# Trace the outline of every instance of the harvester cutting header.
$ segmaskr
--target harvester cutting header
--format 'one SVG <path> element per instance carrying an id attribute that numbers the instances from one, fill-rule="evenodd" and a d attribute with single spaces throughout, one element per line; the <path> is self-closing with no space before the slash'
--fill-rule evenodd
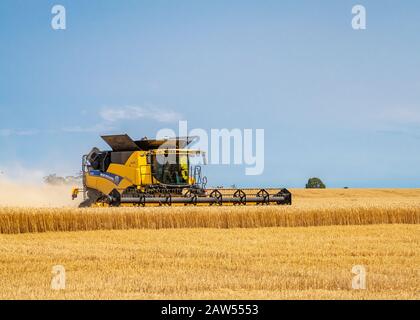
<path id="1" fill-rule="evenodd" d="M 102 136 L 102 138 L 110 147 L 112 151 L 101 151 L 97 148 L 93 148 L 90 153 L 82 157 L 83 189 L 75 188 L 72 193 L 72 198 L 75 199 L 79 193 L 83 193 L 83 201 L 79 207 L 102 206 L 114 206 L 129 205 L 134 206 L 161 205 L 244 205 L 248 204 L 263 205 L 275 204 L 280 205 L 290 205 L 292 201 L 292 194 L 286 189 L 206 189 L 207 178 L 201 175 L 201 165 L 191 165 L 190 157 L 202 156 L 205 160 L 205 152 L 186 148 L 195 141 L 195 137 L 180 137 L 157 140 L 144 138 L 135 142 L 127 134 Z"/>

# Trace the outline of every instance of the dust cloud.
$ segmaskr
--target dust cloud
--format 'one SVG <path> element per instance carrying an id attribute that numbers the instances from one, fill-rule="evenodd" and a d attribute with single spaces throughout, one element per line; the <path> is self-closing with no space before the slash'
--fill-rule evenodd
<path id="1" fill-rule="evenodd" d="M 26 183 L 13 181 L 4 178 L 0 180 L 0 207 L 77 207 L 80 202 L 80 198 L 72 201 L 71 196 L 72 186 L 53 186 L 42 183 Z"/>

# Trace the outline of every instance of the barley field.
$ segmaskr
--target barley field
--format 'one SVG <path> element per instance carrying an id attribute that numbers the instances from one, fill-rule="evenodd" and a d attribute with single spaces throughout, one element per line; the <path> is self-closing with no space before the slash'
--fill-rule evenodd
<path id="1" fill-rule="evenodd" d="M 43 207 L 39 208 L 25 207 L 0 207 L 0 233 L 15 233 L 38 232 L 137 229 L 185 228 L 246 228 L 348 225 L 385 224 L 418 224 L 420 220 L 420 189 L 408 190 L 333 190 L 293 190 L 294 199 L 292 206 L 225 206 L 201 207 L 197 206 L 130 208 L 97 208 L 81 209 L 70 207 Z"/>
<path id="2" fill-rule="evenodd" d="M 0 240 L 0 298 L 7 299 L 204 299 L 419 299 L 419 274 L 420 256 L 418 251 L 420 226 L 416 225 L 376 225 L 372 226 L 346 226 L 234 229 L 190 229 L 124 230 L 45 233 L 10 235 L 1 235 Z M 52 265 L 63 265 L 66 269 L 66 289 L 58 292 L 50 289 Z M 351 270 L 353 265 L 364 265 L 367 272 L 365 290 L 353 290 L 351 286 L 352 276 Z"/>
<path id="3" fill-rule="evenodd" d="M 72 231 L 138 229 L 219 228 L 223 229 L 242 228 L 282 227 L 346 225 L 393 224 L 417 224 L 420 220 L 420 208 L 414 207 L 397 208 L 377 207 L 331 208 L 308 208 L 304 209 L 254 206 L 256 207 L 195 207 L 136 208 L 114 208 L 76 209 L 0 209 L 0 234 Z"/>
<path id="4" fill-rule="evenodd" d="M 0 298 L 5 299 L 416 299 L 420 299 L 420 189 L 331 190 L 293 190 L 294 202 L 292 206 L 200 207 L 108 208 L 79 209 L 67 206 L 47 205 L 41 207 L 19 206 L 0 206 Z M 51 289 L 52 269 L 53 265 L 64 265 L 66 272 L 66 290 L 56 291 Z M 354 291 L 351 286 L 353 275 L 350 271 L 354 265 L 363 265 L 366 269 L 367 289 Z"/>

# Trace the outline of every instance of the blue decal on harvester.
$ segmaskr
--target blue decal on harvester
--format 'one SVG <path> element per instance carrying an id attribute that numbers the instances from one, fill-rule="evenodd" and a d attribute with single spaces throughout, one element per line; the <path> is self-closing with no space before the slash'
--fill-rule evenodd
<path id="1" fill-rule="evenodd" d="M 111 173 L 103 172 L 99 171 L 101 170 L 90 170 L 89 173 L 89 175 L 94 176 L 98 176 L 106 179 L 112 182 L 118 186 L 123 179 L 123 177 Z"/>

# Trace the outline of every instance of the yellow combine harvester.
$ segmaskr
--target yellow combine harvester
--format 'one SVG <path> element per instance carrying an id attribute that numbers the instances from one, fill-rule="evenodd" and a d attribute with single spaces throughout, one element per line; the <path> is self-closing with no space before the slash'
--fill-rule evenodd
<path id="1" fill-rule="evenodd" d="M 205 154 L 199 150 L 188 149 L 187 146 L 194 141 L 194 137 L 182 137 L 160 140 L 150 140 L 146 138 L 134 142 L 127 134 L 119 135 L 102 136 L 105 142 L 111 147 L 112 151 L 101 151 L 94 147 L 90 153 L 84 156 L 82 161 L 83 183 L 83 189 L 74 188 L 72 194 L 74 200 L 79 193 L 83 193 L 83 201 L 79 207 L 129 205 L 133 206 L 192 205 L 220 205 L 224 204 L 239 205 L 254 204 L 258 205 L 283 204 L 290 205 L 292 201 L 292 194 L 286 189 L 206 189 L 207 179 L 201 175 L 201 166 L 191 166 L 190 157 L 201 156 L 205 159 Z"/>

